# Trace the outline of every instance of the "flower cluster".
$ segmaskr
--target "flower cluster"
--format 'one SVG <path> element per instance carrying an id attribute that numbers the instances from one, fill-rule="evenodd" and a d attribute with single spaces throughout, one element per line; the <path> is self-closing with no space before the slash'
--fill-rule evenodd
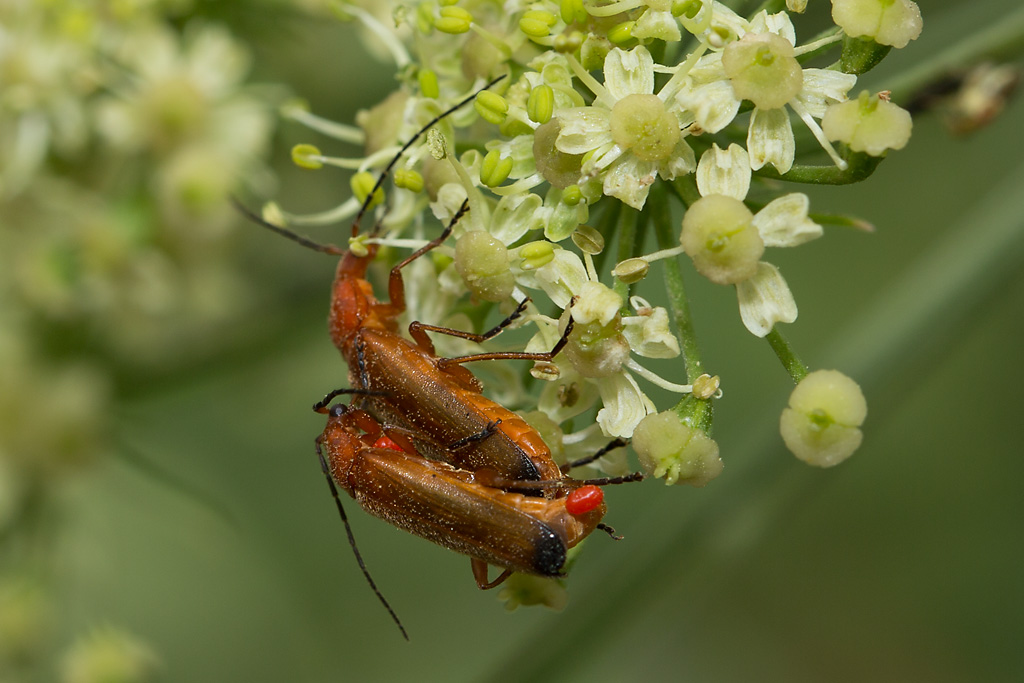
<path id="1" fill-rule="evenodd" d="M 53 649 L 56 590 L 39 549 L 55 545 L 37 535 L 55 532 L 54 525 L 26 521 L 60 498 L 63 482 L 115 450 L 113 433 L 120 378 L 155 369 L 171 356 L 201 348 L 236 312 L 244 288 L 244 269 L 228 260 L 228 231 L 237 220 L 226 198 L 248 174 L 260 172 L 274 123 L 271 107 L 245 84 L 250 52 L 225 29 L 208 23 L 175 21 L 188 2 L 42 2 L 15 0 L 0 4 L 0 399 L 0 676 L 31 665 Z M 147 680 L 151 677 L 116 663 L 116 653 L 126 641 L 103 638 L 77 648 L 68 658 L 64 681 Z"/>
<path id="2" fill-rule="evenodd" d="M 904 147 L 910 134 L 910 117 L 884 95 L 849 97 L 861 70 L 843 68 L 916 38 L 922 25 L 916 5 L 908 0 L 833 0 L 834 28 L 802 43 L 788 11 L 764 9 L 746 18 L 714 0 L 667 2 L 574 0 L 492 3 L 479 0 L 443 0 L 396 8 L 389 20 L 355 4 L 337 4 L 338 12 L 362 23 L 368 43 L 384 44 L 397 66 L 401 87 L 348 126 L 325 121 L 297 107 L 285 114 L 333 137 L 365 146 L 362 156 L 330 157 L 311 144 L 297 146 L 293 157 L 306 169 L 332 165 L 354 169 L 353 195 L 333 210 L 314 216 L 276 213 L 296 224 L 349 219 L 362 205 L 378 171 L 396 155 L 393 192 L 373 198 L 388 234 L 376 241 L 397 246 L 422 244 L 425 210 L 447 222 L 466 201 L 471 209 L 454 228 L 454 250 L 414 286 L 441 291 L 450 307 L 462 295 L 508 308 L 529 296 L 533 302 L 518 322 L 535 328 L 526 351 L 546 351 L 563 333 L 570 318 L 575 322 L 563 354 L 530 372 L 542 385 L 535 397 L 521 396 L 515 402 L 538 407 L 552 442 L 591 446 L 595 437 L 630 437 L 645 469 L 670 483 L 706 484 L 723 469 L 712 431 L 709 402 L 722 395 L 718 378 L 704 374 L 676 260 L 685 253 L 699 274 L 718 284 L 735 286 L 742 323 L 752 334 L 768 338 L 797 382 L 808 374 L 776 327 L 797 320 L 796 302 L 779 269 L 763 258 L 768 247 L 795 247 L 824 235 L 823 219 L 812 219 L 807 194 L 778 192 L 764 178 L 812 182 L 858 181 L 889 150 Z M 783 418 L 786 444 L 805 461 L 826 466 L 839 460 L 829 439 L 809 439 L 794 414 L 815 415 L 807 401 L 829 405 L 829 382 L 805 391 Z M 637 295 L 634 288 L 660 259 L 665 261 L 674 328 L 667 309 Z M 477 92 L 473 107 L 454 111 L 399 155 L 400 145 L 452 103 Z M 646 368 L 644 360 L 681 356 L 684 360 L 668 378 Z M 681 395 L 677 407 L 661 412 L 648 394 L 652 386 Z M 599 463 L 609 473 L 621 472 L 625 463 L 619 457 Z M 648 232 L 657 234 L 660 250 L 643 253 Z M 449 313 L 435 310 L 410 307 L 413 318 Z M 605 246 L 615 239 L 616 251 L 611 260 Z M 681 223 L 674 215 L 673 201 L 683 212 Z"/>

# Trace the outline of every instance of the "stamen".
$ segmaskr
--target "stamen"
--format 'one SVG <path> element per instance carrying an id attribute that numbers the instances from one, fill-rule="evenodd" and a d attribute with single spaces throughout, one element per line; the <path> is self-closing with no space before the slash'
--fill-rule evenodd
<path id="1" fill-rule="evenodd" d="M 682 385 L 670 382 L 642 366 L 630 357 L 623 365 L 631 371 L 657 386 L 672 392 L 685 394 L 691 393 L 693 389 L 692 385 Z"/>
<path id="2" fill-rule="evenodd" d="M 805 124 L 809 128 L 816 139 L 840 170 L 846 170 L 848 166 L 847 162 L 841 158 L 835 150 L 831 143 L 825 136 L 821 128 L 803 105 L 796 98 L 787 104 L 789 104 Z"/>

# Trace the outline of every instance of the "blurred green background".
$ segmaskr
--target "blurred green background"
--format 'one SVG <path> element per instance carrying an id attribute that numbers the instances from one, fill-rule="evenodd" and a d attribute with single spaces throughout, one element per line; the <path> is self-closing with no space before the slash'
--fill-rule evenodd
<path id="1" fill-rule="evenodd" d="M 378 585 L 404 621 L 412 640 L 404 643 L 356 567 L 312 449 L 324 420 L 308 408 L 328 390 L 346 384 L 345 368 L 325 333 L 325 311 L 334 260 L 299 248 L 253 226 L 238 225 L 230 252 L 252 271 L 257 302 L 201 352 L 118 376 L 112 416 L 117 453 L 58 484 L 59 531 L 50 552 L 59 609 L 54 640 L 63 644 L 95 624 L 113 623 L 148 643 L 160 659 L 163 681 L 526 680 L 860 681 L 864 680 L 1011 681 L 1024 679 L 1021 564 L 1024 560 L 1021 427 L 1024 317 L 1024 102 L 1016 98 L 994 123 L 970 136 L 954 138 L 934 115 L 917 118 L 911 144 L 859 186 L 810 190 L 813 210 L 856 214 L 876 224 L 874 235 L 832 228 L 818 243 L 773 254 L 800 304 L 800 319 L 783 330 L 812 368 L 838 368 L 861 381 L 870 406 L 863 447 L 849 462 L 828 471 L 808 468 L 785 451 L 776 424 L 792 385 L 766 344 L 743 331 L 731 290 L 707 285 L 685 270 L 707 367 L 724 379 L 714 425 L 726 472 L 705 489 L 668 488 L 655 481 L 607 490 L 610 522 L 626 540 L 591 539 L 569 582 L 570 603 L 562 613 L 527 607 L 507 615 L 495 594 L 476 590 L 466 559 L 405 534 L 350 507 L 356 538 Z M 286 83 L 319 114 L 343 122 L 393 88 L 389 66 L 366 60 L 350 26 L 267 4 L 213 3 L 195 9 L 203 20 L 226 22 L 255 54 L 253 82 Z M 967 3 L 924 0 L 925 34 L 864 79 L 865 88 L 882 89 L 1018 7 L 1012 0 Z M 273 165 L 281 184 L 274 197 L 291 210 L 324 209 L 349 193 L 342 173 L 302 173 L 287 162 L 289 146 L 314 137 L 296 124 L 279 124 Z M 51 680 L 55 659 L 47 659 L 39 680 Z"/>

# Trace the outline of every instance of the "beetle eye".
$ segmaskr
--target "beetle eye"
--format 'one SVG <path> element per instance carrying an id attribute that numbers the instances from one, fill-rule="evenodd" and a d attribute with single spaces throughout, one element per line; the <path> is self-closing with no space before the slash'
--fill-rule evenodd
<path id="1" fill-rule="evenodd" d="M 332 417 L 341 417 L 347 413 L 347 405 L 339 403 L 331 406 L 329 410 L 329 415 Z"/>

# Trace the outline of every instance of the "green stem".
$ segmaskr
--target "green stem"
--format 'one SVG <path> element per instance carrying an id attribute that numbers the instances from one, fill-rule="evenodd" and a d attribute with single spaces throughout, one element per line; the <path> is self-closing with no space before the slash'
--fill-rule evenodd
<path id="1" fill-rule="evenodd" d="M 677 178 L 670 185 L 670 187 L 683 204 L 687 208 L 700 199 L 700 194 L 697 188 L 695 174 L 690 174 Z"/>
<path id="2" fill-rule="evenodd" d="M 671 307 L 681 339 L 681 351 L 685 366 L 687 382 L 691 382 L 705 372 L 703 366 L 678 257 L 664 260 L 665 281 Z M 678 246 L 678 235 L 673 222 L 665 188 L 659 183 L 651 192 L 648 202 L 651 219 L 654 226 L 660 250 Z"/>
<path id="3" fill-rule="evenodd" d="M 617 239 L 617 264 L 636 255 L 634 251 L 638 233 L 638 223 L 642 214 L 629 207 L 623 206 L 620 216 Z M 624 303 L 629 297 L 629 284 L 616 279 L 612 289 L 623 298 Z"/>
<path id="4" fill-rule="evenodd" d="M 774 327 L 765 338 L 780 361 L 795 383 L 799 383 L 808 373 L 808 368 L 796 355 L 792 347 L 779 331 L 777 327 Z"/>
<path id="5" fill-rule="evenodd" d="M 754 172 L 755 176 L 763 178 L 808 184 L 835 185 L 849 184 L 863 181 L 873 173 L 884 157 L 874 157 L 861 153 L 850 153 L 844 156 L 848 164 L 847 169 L 842 170 L 833 165 L 823 166 L 795 165 L 786 174 L 781 174 L 772 166 L 766 166 Z"/>

